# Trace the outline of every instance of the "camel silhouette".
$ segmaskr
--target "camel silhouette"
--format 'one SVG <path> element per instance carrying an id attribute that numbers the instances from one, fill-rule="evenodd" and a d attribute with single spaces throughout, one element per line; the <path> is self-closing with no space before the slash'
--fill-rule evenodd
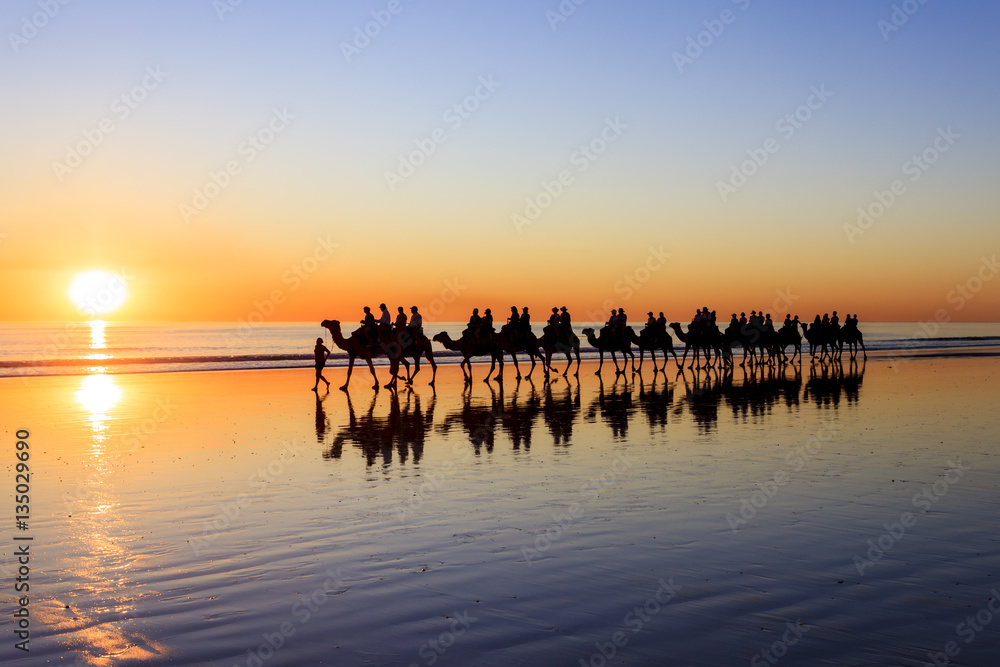
<path id="1" fill-rule="evenodd" d="M 568 342 L 560 341 L 557 334 L 551 327 L 546 327 L 542 337 L 537 340 L 538 344 L 544 351 L 544 365 L 546 377 L 548 377 L 548 368 L 557 373 L 559 372 L 551 366 L 552 355 L 557 352 L 566 354 L 568 365 L 561 375 L 566 376 L 572 364 L 571 354 L 575 354 L 577 367 L 573 377 L 578 377 L 580 362 L 580 341 L 578 336 L 570 330 Z"/>
<path id="2" fill-rule="evenodd" d="M 649 327 L 643 328 L 637 335 L 630 326 L 625 333 L 629 342 L 636 345 L 640 352 L 639 373 L 641 374 L 645 351 L 649 351 L 651 356 L 654 369 L 654 374 L 660 370 L 656 364 L 656 349 L 663 350 L 663 367 L 664 373 L 667 363 L 669 354 L 673 354 L 675 361 L 679 363 L 672 339 L 668 332 L 653 329 Z"/>
<path id="3" fill-rule="evenodd" d="M 343 337 L 339 320 L 325 320 L 320 324 L 330 332 L 334 344 L 348 354 L 349 362 L 345 384 L 339 389 L 347 391 L 356 359 L 363 359 L 367 364 L 374 380 L 373 388 L 378 390 L 379 383 L 372 361 L 373 357 L 386 356 L 390 361 L 390 371 L 393 378 L 385 387 L 395 389 L 398 378 L 398 364 L 403 363 L 407 372 L 406 384 L 411 384 L 420 369 L 420 358 L 425 355 L 432 368 L 432 379 L 429 384 L 433 386 L 436 379 L 436 366 L 430 342 L 424 335 L 416 339 L 408 330 L 400 331 L 393 331 L 372 348 L 366 337 L 358 331 L 353 332 L 350 338 Z M 414 374 L 410 376 L 408 356 L 413 356 L 415 364 Z"/>
<path id="4" fill-rule="evenodd" d="M 477 343 L 469 337 L 464 336 L 458 340 L 453 340 L 447 332 L 443 331 L 433 336 L 433 340 L 439 342 L 445 349 L 461 353 L 463 358 L 460 364 L 466 384 L 472 383 L 472 369 L 471 358 L 477 356 L 489 356 L 491 360 L 491 368 L 483 382 L 488 382 L 498 363 L 500 368 L 498 377 L 502 377 L 503 363 L 503 352 L 494 340 L 484 341 Z"/>
<path id="5" fill-rule="evenodd" d="M 593 328 L 586 328 L 582 330 L 590 345 L 598 350 L 600 355 L 600 363 L 595 375 L 599 375 L 603 366 L 605 351 L 609 352 L 616 367 L 616 377 L 624 372 L 628 367 L 628 362 L 625 358 L 626 354 L 632 358 L 633 369 L 635 364 L 627 330 L 625 336 L 620 342 L 608 331 L 608 327 L 603 327 L 598 338 Z M 615 352 L 620 352 L 623 357 L 624 369 L 619 369 Z M 626 328 L 631 331 L 631 326 Z"/>
<path id="6" fill-rule="evenodd" d="M 714 346 L 711 337 L 702 332 L 694 331 L 684 332 L 678 322 L 669 323 L 669 327 L 674 330 L 679 340 L 685 343 L 685 348 L 683 356 L 679 365 L 683 366 L 689 350 L 694 349 L 692 365 L 688 368 L 702 368 L 699 359 L 699 353 L 702 352 L 706 360 L 706 367 L 712 366 L 711 359 L 711 352 Z"/>

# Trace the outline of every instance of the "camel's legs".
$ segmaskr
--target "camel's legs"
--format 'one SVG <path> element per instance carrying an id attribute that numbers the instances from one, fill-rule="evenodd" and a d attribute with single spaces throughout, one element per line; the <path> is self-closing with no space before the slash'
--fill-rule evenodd
<path id="1" fill-rule="evenodd" d="M 344 385 L 339 388 L 342 390 L 347 391 L 350 379 L 355 361 L 355 358 L 352 354 L 349 358 L 349 364 L 345 381 Z"/>
<path id="2" fill-rule="evenodd" d="M 604 357 L 602 349 L 599 349 L 600 360 L 599 367 L 595 373 L 595 375 L 601 376 L 600 375 L 602 366 L 603 366 Z"/>
<path id="3" fill-rule="evenodd" d="M 433 353 L 428 346 L 426 353 L 427 359 L 432 369 L 432 379 L 428 386 L 434 387 L 436 380 L 436 371 L 437 365 L 434 359 Z"/>
<path id="4" fill-rule="evenodd" d="M 367 357 L 366 360 L 374 382 L 373 389 L 379 389 L 379 384 L 376 373 L 374 369 L 373 363 L 371 357 Z"/>

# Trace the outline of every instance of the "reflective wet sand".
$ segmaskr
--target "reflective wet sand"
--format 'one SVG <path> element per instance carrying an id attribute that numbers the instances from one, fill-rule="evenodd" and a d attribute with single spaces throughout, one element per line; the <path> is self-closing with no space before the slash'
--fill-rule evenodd
<path id="1" fill-rule="evenodd" d="M 687 373 L 596 378 L 586 362 L 579 378 L 465 385 L 456 366 L 441 367 L 437 386 L 374 394 L 366 385 L 315 396 L 310 371 L 259 371 L 9 379 L 0 381 L 0 423 L 12 451 L 16 428 L 32 431 L 32 652 L 26 658 L 5 647 L 14 664 L 63 659 L 84 664 L 423 664 L 664 664 L 923 664 L 950 648 L 960 664 L 992 664 L 998 564 L 996 357 L 911 360 L 871 359 L 864 365 L 787 367 L 783 372 Z M 13 548 L 7 538 L 0 567 L 11 582 Z M 9 638 L 12 618 L 5 614 L 0 627 Z M 327 372 L 335 386 L 343 370 Z M 9 585 L 0 600 L 14 602 Z"/>

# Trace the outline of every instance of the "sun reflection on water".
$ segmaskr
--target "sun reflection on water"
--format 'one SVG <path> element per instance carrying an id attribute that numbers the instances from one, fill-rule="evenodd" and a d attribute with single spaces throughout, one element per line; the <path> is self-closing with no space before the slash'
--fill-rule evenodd
<path id="1" fill-rule="evenodd" d="M 82 664 L 100 665 L 117 664 L 122 661 L 139 664 L 164 656 L 169 650 L 148 636 L 135 621 L 140 601 L 150 594 L 136 587 L 132 570 L 146 557 L 136 545 L 137 536 L 135 518 L 122 511 L 119 485 L 125 484 L 123 462 L 115 448 L 110 446 L 109 421 L 123 421 L 121 405 L 126 393 L 118 380 L 103 367 L 91 367 L 75 391 L 75 399 L 90 419 L 90 446 L 84 457 L 83 466 L 90 474 L 72 497 L 72 531 L 78 555 L 73 575 L 80 581 L 79 600 L 69 599 L 60 601 L 45 612 L 49 627 L 56 628 L 65 645 L 76 653 Z M 103 323 L 92 323 L 92 347 L 98 349 L 104 346 Z"/>
<path id="2" fill-rule="evenodd" d="M 112 376 L 101 373 L 84 376 L 79 388 L 76 392 L 76 398 L 78 402 L 90 415 L 91 428 L 96 442 L 103 442 L 106 437 L 104 433 L 109 412 L 120 402 L 123 392 Z"/>

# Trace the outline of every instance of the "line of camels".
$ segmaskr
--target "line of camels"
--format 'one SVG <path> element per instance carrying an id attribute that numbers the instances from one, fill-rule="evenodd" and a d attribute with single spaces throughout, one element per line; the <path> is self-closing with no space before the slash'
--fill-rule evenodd
<path id="1" fill-rule="evenodd" d="M 629 356 L 633 373 L 641 373 L 645 352 L 650 353 L 655 372 L 665 371 L 669 355 L 673 355 L 678 368 L 683 368 L 689 352 L 693 352 L 691 368 L 699 368 L 712 366 L 717 362 L 730 369 L 735 363 L 732 346 L 739 344 L 744 352 L 741 364 L 782 364 L 802 359 L 802 338 L 806 339 L 813 360 L 831 360 L 840 360 L 845 346 L 853 362 L 859 350 L 867 358 L 861 331 L 855 326 L 835 326 L 801 323 L 801 336 L 795 323 L 787 324 L 777 330 L 748 326 L 729 326 L 722 332 L 715 326 L 691 326 L 686 333 L 677 321 L 668 325 L 684 345 L 683 357 L 678 358 L 670 333 L 661 327 L 646 327 L 637 333 L 630 325 L 617 330 L 607 325 L 597 332 L 592 328 L 581 329 L 588 343 L 599 352 L 600 360 L 596 375 L 601 373 L 605 352 L 609 353 L 616 369 L 616 376 L 627 372 Z M 516 354 L 527 353 L 531 362 L 530 377 L 536 366 L 536 357 L 542 362 L 545 378 L 560 371 L 551 365 L 553 354 L 566 354 L 567 364 L 561 375 L 566 376 L 576 359 L 575 377 L 579 374 L 581 342 L 571 328 L 567 336 L 560 336 L 557 326 L 546 326 L 540 338 L 530 331 L 515 331 L 506 326 L 480 340 L 469 334 L 455 341 L 444 331 L 429 339 L 423 335 L 413 335 L 410 329 L 382 331 L 374 345 L 361 327 L 345 338 L 339 320 L 323 320 L 320 325 L 331 334 L 334 345 L 347 353 L 349 362 L 345 384 L 339 389 L 347 391 L 355 362 L 359 359 L 366 361 L 374 381 L 373 390 L 381 387 L 372 362 L 374 358 L 388 357 L 392 379 L 385 387 L 395 390 L 399 377 L 399 364 L 403 364 L 406 372 L 405 384 L 411 385 L 419 372 L 421 359 L 426 358 L 432 369 L 431 387 L 435 384 L 437 365 L 434 358 L 431 341 L 438 341 L 445 349 L 461 353 L 461 366 L 466 384 L 472 382 L 472 358 L 488 356 L 492 364 L 484 382 L 489 382 L 496 369 L 496 381 L 503 381 L 504 355 L 510 355 L 514 363 L 517 380 L 522 379 Z M 663 352 L 663 367 L 657 368 L 656 350 Z M 637 369 L 632 345 L 638 347 L 640 359 Z M 621 354 L 624 368 L 619 367 L 616 354 Z M 794 351 L 790 357 L 786 352 L 790 345 Z M 410 372 L 410 357 L 414 363 L 414 371 Z"/>

